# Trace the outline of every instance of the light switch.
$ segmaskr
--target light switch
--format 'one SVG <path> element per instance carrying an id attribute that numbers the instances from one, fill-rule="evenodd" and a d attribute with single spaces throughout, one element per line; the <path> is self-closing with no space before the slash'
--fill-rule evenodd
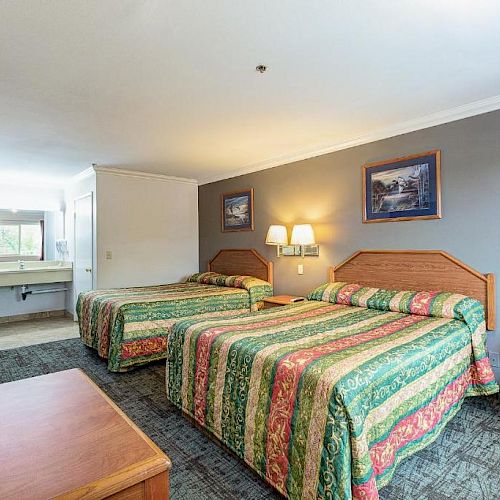
<path id="1" fill-rule="evenodd" d="M 106 260 L 112 260 L 112 251 L 108 251 L 110 250 L 106 251 L 105 256 L 106 256 Z"/>
<path id="2" fill-rule="evenodd" d="M 297 271 L 299 275 L 303 275 L 304 273 L 304 266 L 302 264 L 298 264 L 297 269 Z"/>

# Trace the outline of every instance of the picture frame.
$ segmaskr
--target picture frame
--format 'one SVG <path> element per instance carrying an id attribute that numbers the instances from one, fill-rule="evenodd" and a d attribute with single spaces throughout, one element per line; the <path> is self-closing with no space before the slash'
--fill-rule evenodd
<path id="1" fill-rule="evenodd" d="M 254 231 L 254 192 L 253 188 L 221 194 L 221 226 L 222 232 Z"/>
<path id="2" fill-rule="evenodd" d="M 421 153 L 362 165 L 363 215 L 363 223 L 407 221 L 433 219 L 441 219 L 441 150 L 434 150 Z"/>

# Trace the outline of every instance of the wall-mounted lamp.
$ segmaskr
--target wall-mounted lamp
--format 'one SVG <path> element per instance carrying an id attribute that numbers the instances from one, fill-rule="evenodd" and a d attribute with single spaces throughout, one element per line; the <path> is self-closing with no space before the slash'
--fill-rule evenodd
<path id="1" fill-rule="evenodd" d="M 319 246 L 315 241 L 314 230 L 310 224 L 293 225 L 292 234 L 290 245 L 288 243 L 288 237 L 286 227 L 281 225 L 270 225 L 266 239 L 266 244 L 272 245 L 276 245 L 277 249 L 277 256 L 319 256 Z"/>
<path id="2" fill-rule="evenodd" d="M 284 245 L 288 245 L 288 236 L 286 227 L 282 225 L 270 225 L 267 234 L 265 243 L 269 245 L 275 245 L 277 249 L 277 256 L 280 257 L 280 247 Z"/>
<path id="3" fill-rule="evenodd" d="M 314 231 L 311 224 L 300 224 L 298 225 L 294 225 L 292 232 L 291 241 L 290 240 L 291 245 L 296 245 L 300 246 L 300 254 L 302 257 L 307 256 L 319 256 L 319 245 L 316 244 L 315 238 Z"/>
<path id="4" fill-rule="evenodd" d="M 294 225 L 292 230 L 292 234 L 290 243 L 293 245 L 311 245 L 315 244 L 315 237 L 313 229 L 310 224 L 300 224 L 298 225 Z"/>

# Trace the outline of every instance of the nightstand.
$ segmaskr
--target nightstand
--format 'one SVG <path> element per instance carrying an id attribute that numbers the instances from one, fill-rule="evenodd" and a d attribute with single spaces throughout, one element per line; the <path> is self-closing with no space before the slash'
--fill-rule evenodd
<path id="1" fill-rule="evenodd" d="M 264 304 L 263 309 L 267 309 L 282 306 L 298 303 L 305 301 L 306 299 L 303 297 L 288 295 L 277 295 L 279 296 L 274 296 L 263 299 Z"/>

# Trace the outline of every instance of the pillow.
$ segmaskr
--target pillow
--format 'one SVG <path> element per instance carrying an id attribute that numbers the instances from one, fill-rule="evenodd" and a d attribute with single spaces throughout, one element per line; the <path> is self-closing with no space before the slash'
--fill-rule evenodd
<path id="1" fill-rule="evenodd" d="M 375 288 L 341 282 L 323 284 L 309 293 L 308 299 L 381 310 L 399 312 L 425 316 L 455 319 L 465 322 L 471 332 L 475 332 L 479 329 L 485 329 L 485 315 L 483 305 L 477 300 L 464 295 L 448 292 L 426 291 L 400 291 Z"/>
<path id="2" fill-rule="evenodd" d="M 210 284 L 214 285 L 225 286 L 225 282 L 228 277 L 229 276 L 214 272 L 201 272 L 191 275 L 187 280 L 187 282 L 196 282 L 202 284 Z"/>
<path id="3" fill-rule="evenodd" d="M 202 284 L 231 287 L 245 289 L 249 292 L 250 302 L 250 310 L 253 311 L 261 309 L 263 304 L 262 300 L 273 295 L 273 286 L 268 282 L 252 276 L 234 275 L 230 276 L 213 272 L 195 273 L 187 279 L 187 282 L 196 282 Z"/>

